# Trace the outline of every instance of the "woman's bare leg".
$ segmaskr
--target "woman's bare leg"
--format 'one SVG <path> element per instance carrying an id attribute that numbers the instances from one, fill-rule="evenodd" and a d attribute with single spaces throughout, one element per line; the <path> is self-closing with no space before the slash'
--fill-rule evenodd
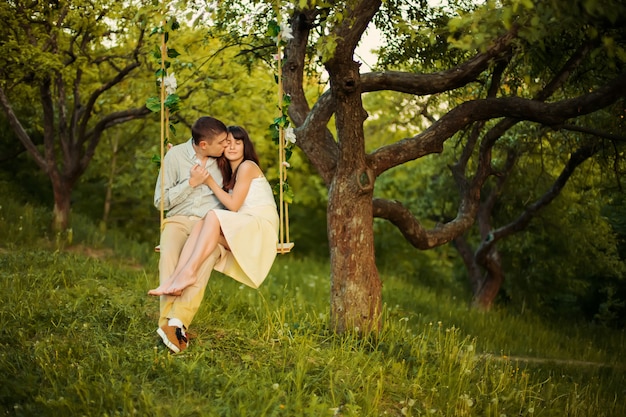
<path id="1" fill-rule="evenodd" d="M 184 245 L 178 260 L 177 265 L 170 277 L 156 288 L 149 291 L 148 294 L 151 295 L 158 296 L 166 294 L 171 295 L 181 295 L 179 294 L 174 294 L 166 291 L 171 287 L 174 282 L 176 276 L 181 272 L 183 268 L 189 260 L 196 246 L 204 244 L 200 242 L 200 237 L 206 217 L 197 222 L 194 226 Z"/>
<path id="2" fill-rule="evenodd" d="M 173 283 L 165 290 L 164 294 L 175 295 L 179 295 L 186 287 L 193 285 L 197 279 L 196 273 L 202 264 L 215 249 L 220 241 L 221 231 L 221 227 L 217 215 L 211 210 L 203 220 L 203 224 L 197 236 L 190 245 L 192 249 L 190 253 L 181 254 L 181 259 L 178 264 L 182 267 L 177 266 L 177 272 L 173 276 Z"/>
<path id="3" fill-rule="evenodd" d="M 166 290 L 173 284 L 175 278 L 180 272 L 189 259 L 195 247 L 198 243 L 199 238 L 205 219 L 203 218 L 196 223 L 187 239 L 179 257 L 176 268 L 168 279 L 159 285 L 159 287 L 148 292 L 149 295 L 161 295 L 166 294 Z M 176 295 L 175 293 L 170 295 Z"/>

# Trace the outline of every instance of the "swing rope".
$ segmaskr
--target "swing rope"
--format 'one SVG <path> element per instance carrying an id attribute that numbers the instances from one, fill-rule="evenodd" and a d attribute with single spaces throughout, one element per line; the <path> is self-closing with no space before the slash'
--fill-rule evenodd
<path id="1" fill-rule="evenodd" d="M 286 144 L 285 137 L 285 133 L 283 123 L 279 123 L 279 139 L 278 143 L 279 153 L 279 216 L 280 220 L 279 227 L 279 241 L 277 245 L 277 253 L 282 254 L 289 253 L 295 244 L 290 242 L 289 231 L 288 204 L 284 197 L 284 185 L 286 182 L 287 169 L 286 168 L 286 157 L 285 148 Z M 278 108 L 282 117 L 284 115 L 283 106 L 283 102 L 284 92 L 282 80 L 282 54 L 280 42 L 280 34 L 279 34 L 277 57 L 277 72 L 278 94 Z M 279 21 L 280 24 L 280 13 L 278 13 Z"/>
<path id="2" fill-rule="evenodd" d="M 168 127 L 169 121 L 169 110 L 165 105 L 166 94 L 165 83 L 166 66 L 165 65 L 165 58 L 167 55 L 166 34 L 164 29 L 161 34 L 161 40 L 160 53 L 161 51 L 160 68 L 161 73 L 160 76 L 160 157 L 159 161 L 160 165 L 160 183 L 161 187 L 160 191 L 161 195 L 160 204 L 160 232 L 162 233 L 164 226 L 165 211 L 164 206 L 164 201 L 165 189 L 163 164 L 164 160 L 166 141 L 169 142 L 169 131 Z M 155 248 L 155 252 L 160 252 L 160 242 Z M 165 28 L 166 22 L 164 19 L 163 24 L 163 28 Z"/>
<path id="3" fill-rule="evenodd" d="M 161 71 L 160 94 L 160 103 L 161 107 L 160 116 L 160 127 L 161 131 L 160 138 L 160 180 L 161 188 L 160 211 L 160 231 L 163 232 L 164 222 L 164 198 L 165 193 L 164 172 L 163 166 L 166 142 L 166 137 L 169 141 L 169 136 L 167 127 L 168 121 L 168 110 L 165 106 L 166 93 L 164 80 L 165 74 L 165 57 L 167 56 L 166 35 L 164 29 L 161 35 Z M 163 20 L 163 26 L 165 29 L 166 22 Z"/>

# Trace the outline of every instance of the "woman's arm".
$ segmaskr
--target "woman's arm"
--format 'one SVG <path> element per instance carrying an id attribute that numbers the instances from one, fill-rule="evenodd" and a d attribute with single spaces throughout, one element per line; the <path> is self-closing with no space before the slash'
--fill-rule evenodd
<path id="1" fill-rule="evenodd" d="M 206 183 L 226 208 L 232 211 L 238 211 L 241 207 L 248 193 L 251 183 L 253 179 L 258 177 L 263 174 L 255 163 L 248 161 L 242 162 L 237 171 L 236 183 L 231 194 L 223 190 L 210 175 L 205 183 Z"/>

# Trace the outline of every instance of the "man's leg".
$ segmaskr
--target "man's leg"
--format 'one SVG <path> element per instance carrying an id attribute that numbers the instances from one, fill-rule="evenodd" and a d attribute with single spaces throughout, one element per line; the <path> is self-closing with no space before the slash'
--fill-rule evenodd
<path id="1" fill-rule="evenodd" d="M 174 298 L 170 309 L 167 315 L 168 319 L 176 319 L 180 321 L 184 327 L 188 329 L 201 304 L 210 275 L 215 265 L 218 261 L 220 257 L 220 249 L 219 244 L 202 264 L 198 270 L 197 280 L 194 284 L 184 289 L 181 295 Z"/>
<path id="2" fill-rule="evenodd" d="M 200 218 L 199 217 L 177 216 L 165 219 L 163 228 L 160 239 L 159 282 L 162 283 L 170 278 L 176 267 L 182 249 L 193 227 Z M 167 316 L 176 297 L 164 295 L 160 297 L 160 315 L 158 325 L 159 327 L 166 326 L 168 321 Z"/>

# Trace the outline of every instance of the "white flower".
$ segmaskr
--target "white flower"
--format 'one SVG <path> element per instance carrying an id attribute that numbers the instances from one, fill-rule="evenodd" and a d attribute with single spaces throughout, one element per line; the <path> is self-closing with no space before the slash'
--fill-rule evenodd
<path id="1" fill-rule="evenodd" d="M 286 161 L 283 161 L 282 164 L 284 167 L 289 168 L 292 166 Z"/>
<path id="2" fill-rule="evenodd" d="M 168 95 L 173 94 L 176 92 L 177 86 L 177 80 L 176 80 L 174 72 L 172 72 L 172 73 L 164 77 L 163 76 L 163 81 L 165 88 L 166 92 Z"/>
<path id="3" fill-rule="evenodd" d="M 285 138 L 286 142 L 294 143 L 295 145 L 296 141 L 296 136 L 293 128 L 286 128 L 285 131 Z"/>
<path id="4" fill-rule="evenodd" d="M 281 31 L 279 36 L 279 40 L 281 38 L 287 41 L 293 39 L 292 29 L 291 28 L 288 24 L 289 23 L 281 22 L 280 27 Z"/>
<path id="5" fill-rule="evenodd" d="M 467 394 L 464 394 L 460 396 L 460 399 L 466 403 L 464 404 L 468 407 L 472 407 L 474 404 L 474 402 L 472 398 Z"/>

